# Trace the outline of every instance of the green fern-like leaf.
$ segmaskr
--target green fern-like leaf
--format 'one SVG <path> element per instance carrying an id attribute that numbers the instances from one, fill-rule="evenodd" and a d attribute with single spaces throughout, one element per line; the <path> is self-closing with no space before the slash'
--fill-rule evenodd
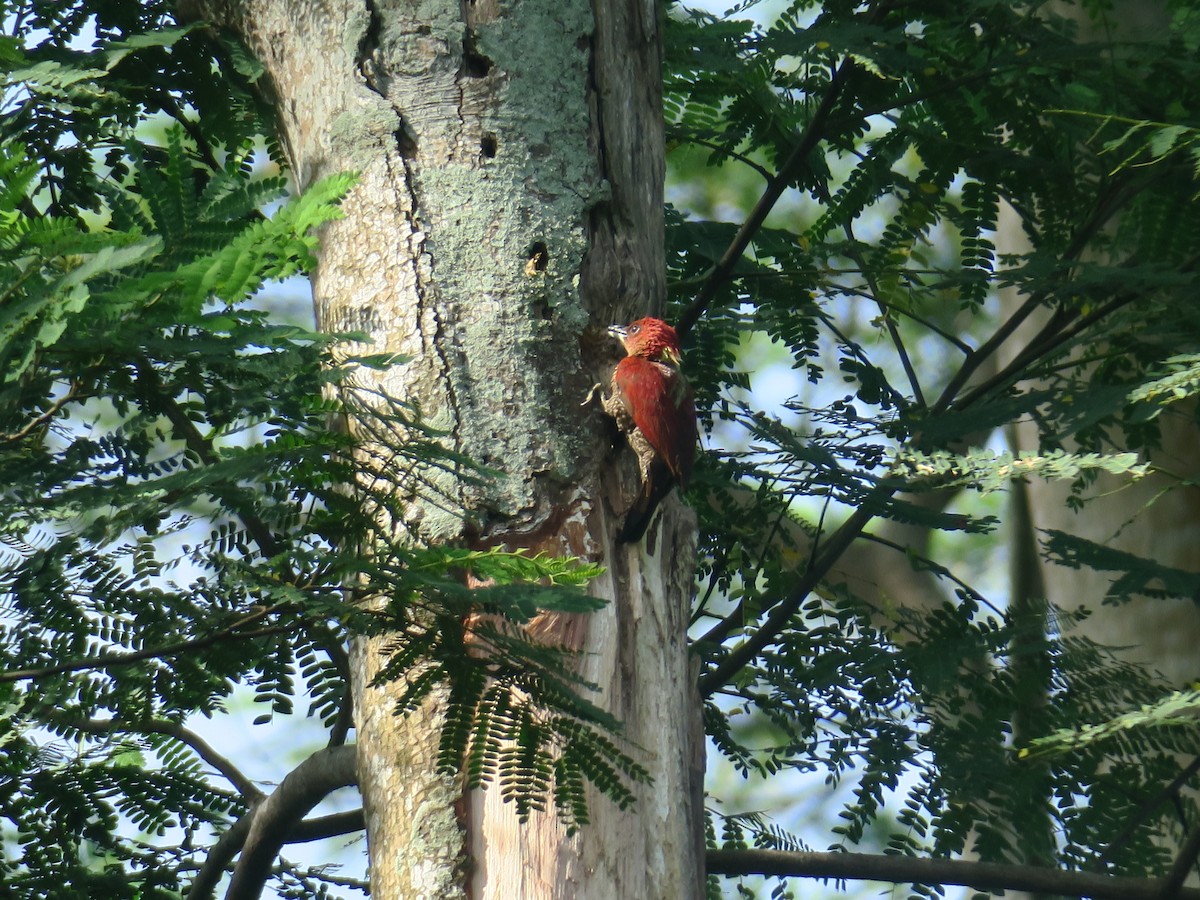
<path id="1" fill-rule="evenodd" d="M 1157 702 L 1144 705 L 1136 710 L 1119 715 L 1104 722 L 1059 730 L 1043 738 L 1036 739 L 1018 752 L 1023 759 L 1064 753 L 1114 738 L 1135 729 L 1177 727 L 1194 733 L 1198 730 L 1197 714 L 1200 710 L 1200 691 L 1192 689 L 1170 693 Z"/>

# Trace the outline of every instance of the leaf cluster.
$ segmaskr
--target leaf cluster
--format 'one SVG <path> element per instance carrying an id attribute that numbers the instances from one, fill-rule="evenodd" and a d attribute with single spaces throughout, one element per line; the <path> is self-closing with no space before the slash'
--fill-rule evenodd
<path id="1" fill-rule="evenodd" d="M 1199 320 L 1189 299 L 1200 242 L 1193 226 L 1195 97 L 1194 16 L 1177 15 L 1171 28 L 1144 39 L 1108 19 L 1106 10 L 1000 3 L 799 3 L 779 8 L 744 2 L 720 16 L 682 3 L 670 7 L 665 23 L 667 128 L 671 147 L 667 247 L 675 317 L 685 333 L 685 363 L 712 446 L 689 493 L 701 519 L 700 597 L 693 618 L 709 738 L 748 779 L 815 770 L 840 789 L 838 822 L 826 829 L 833 849 L 881 845 L 888 853 L 956 855 L 971 849 L 982 858 L 1161 876 L 1181 825 L 1156 798 L 1174 783 L 1194 727 L 1140 729 L 1166 688 L 1152 676 L 1071 631 L 1082 613 L 1034 602 L 991 603 L 963 571 L 976 533 L 997 539 L 999 495 L 1035 478 L 1065 481 L 1077 506 L 1100 476 L 1176 478 L 1160 446 L 1165 421 L 1194 418 Z M 1195 595 L 1192 574 L 1057 531 L 1042 534 L 1044 559 L 1111 575 L 1107 602 Z M 795 846 L 763 823 L 732 816 L 709 828 L 711 845 Z M 930 584 L 923 606 L 890 596 L 891 571 L 856 571 L 864 542 L 891 549 L 896 582 Z M 1001 435 L 1019 425 L 1036 434 L 1037 447 L 997 451 Z M 1020 756 L 1016 749 L 1053 732 L 1061 737 L 1033 745 L 1055 755 Z M 1065 740 L 1090 725 L 1100 740 Z"/>

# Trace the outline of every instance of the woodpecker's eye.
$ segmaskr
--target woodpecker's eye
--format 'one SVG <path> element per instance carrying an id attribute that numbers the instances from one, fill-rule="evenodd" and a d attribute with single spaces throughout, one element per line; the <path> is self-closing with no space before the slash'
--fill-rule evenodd
<path id="1" fill-rule="evenodd" d="M 628 333 L 632 335 L 638 333 L 641 329 L 641 325 L 633 325 L 628 329 Z"/>

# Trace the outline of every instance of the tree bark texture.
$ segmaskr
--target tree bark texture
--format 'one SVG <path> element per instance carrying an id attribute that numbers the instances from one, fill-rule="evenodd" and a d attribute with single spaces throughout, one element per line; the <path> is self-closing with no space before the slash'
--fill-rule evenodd
<path id="1" fill-rule="evenodd" d="M 608 569 L 592 591 L 612 602 L 598 614 L 543 623 L 544 632 L 583 649 L 583 676 L 601 686 L 599 702 L 624 721 L 628 747 L 654 778 L 626 813 L 601 798 L 592 803 L 592 823 L 570 838 L 551 813 L 520 824 L 495 789 L 465 797 L 460 781 L 435 774 L 434 759 L 444 697 L 437 695 L 407 719 L 394 716 L 395 690 L 368 686 L 384 660 L 384 642 L 358 639 L 353 649 L 359 774 L 367 825 L 373 898 L 697 897 L 702 889 L 701 731 L 685 636 L 695 552 L 695 520 L 674 500 L 644 546 L 620 547 L 611 542 L 638 479 L 632 452 L 615 452 L 599 409 L 579 407 L 591 383 L 607 380 L 613 349 L 602 339 L 603 326 L 661 310 L 664 298 L 662 218 L 663 147 L 658 12 L 653 0 L 539 0 L 406 3 L 274 0 L 214 0 L 204 14 L 240 34 L 263 63 L 278 112 L 279 129 L 300 189 L 326 174 L 353 169 L 361 178 L 343 206 L 346 218 L 327 226 L 313 286 L 320 328 L 368 333 L 371 351 L 401 353 L 408 361 L 383 374 L 379 387 L 418 406 L 426 423 L 444 431 L 453 448 L 505 475 L 481 487 L 438 474 L 441 504 L 413 494 L 407 530 L 415 539 L 528 549 L 602 560 Z"/>

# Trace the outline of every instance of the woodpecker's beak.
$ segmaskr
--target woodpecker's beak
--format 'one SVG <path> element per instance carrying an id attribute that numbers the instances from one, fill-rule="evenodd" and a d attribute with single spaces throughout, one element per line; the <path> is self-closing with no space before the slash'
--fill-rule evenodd
<path id="1" fill-rule="evenodd" d="M 628 335 L 628 330 L 626 326 L 618 325 L 610 325 L 607 330 L 610 335 L 611 336 L 619 340 L 624 344 L 625 340 Z"/>

